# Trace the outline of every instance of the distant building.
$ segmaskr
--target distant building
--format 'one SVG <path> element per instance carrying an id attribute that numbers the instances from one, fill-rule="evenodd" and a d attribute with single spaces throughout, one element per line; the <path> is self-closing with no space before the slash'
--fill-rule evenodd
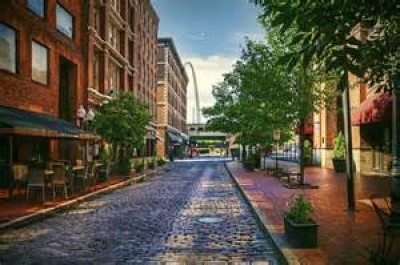
<path id="1" fill-rule="evenodd" d="M 158 134 L 162 139 L 157 142 L 157 154 L 161 156 L 166 156 L 172 153 L 176 156 L 182 156 L 185 149 L 187 138 L 186 132 L 187 112 L 187 93 L 188 77 L 172 39 L 170 38 L 162 38 L 158 40 L 157 61 L 157 121 L 158 123 L 157 128 Z"/>
<path id="2" fill-rule="evenodd" d="M 94 108 L 119 91 L 128 91 L 134 94 L 139 101 L 149 106 L 149 113 L 152 117 L 152 121 L 148 127 L 149 132 L 146 138 L 146 146 L 144 155 L 150 156 L 155 154 L 156 131 L 156 64 L 157 36 L 159 20 L 149 0 L 89 0 L 89 24 L 88 61 L 88 83 L 89 105 Z"/>

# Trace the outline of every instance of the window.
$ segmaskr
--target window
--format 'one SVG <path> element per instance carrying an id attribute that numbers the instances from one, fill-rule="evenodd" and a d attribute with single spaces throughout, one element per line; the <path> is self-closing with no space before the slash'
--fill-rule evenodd
<path id="1" fill-rule="evenodd" d="M 44 18 L 45 12 L 45 0 L 29 0 L 27 1 L 28 7 L 32 12 L 41 17 Z"/>
<path id="2" fill-rule="evenodd" d="M 109 25 L 109 41 L 113 47 L 119 51 L 120 45 L 120 33 L 118 27 L 111 23 Z"/>
<path id="3" fill-rule="evenodd" d="M 113 90 L 114 93 L 117 93 L 118 89 L 119 91 L 120 81 L 120 71 L 119 67 L 112 63 L 109 63 L 108 70 L 108 80 L 109 90 Z"/>
<path id="4" fill-rule="evenodd" d="M 99 88 L 99 80 L 100 62 L 100 57 L 99 53 L 95 53 L 94 55 L 93 66 L 93 86 L 97 91 Z"/>
<path id="5" fill-rule="evenodd" d="M 48 59 L 48 49 L 44 46 L 34 41 L 32 41 L 32 80 L 33 80 L 42 84 L 47 85 L 48 83 L 48 72 L 49 68 L 48 64 L 49 60 Z"/>
<path id="6" fill-rule="evenodd" d="M 11 72 L 16 73 L 16 45 L 17 47 L 16 38 L 16 31 L 9 27 L 4 24 L 0 23 L 0 69 L 3 69 Z"/>
<path id="7" fill-rule="evenodd" d="M 111 0 L 111 5 L 114 9 L 115 11 L 119 12 L 120 10 L 120 0 Z"/>
<path id="8" fill-rule="evenodd" d="M 100 35 L 101 31 L 100 23 L 101 19 L 101 13 L 99 4 L 96 3 L 94 10 L 94 27 L 99 35 Z"/>
<path id="9" fill-rule="evenodd" d="M 58 4 L 57 3 L 56 14 L 56 25 L 58 30 L 70 38 L 73 38 L 73 19 L 72 15 L 61 6 Z"/>

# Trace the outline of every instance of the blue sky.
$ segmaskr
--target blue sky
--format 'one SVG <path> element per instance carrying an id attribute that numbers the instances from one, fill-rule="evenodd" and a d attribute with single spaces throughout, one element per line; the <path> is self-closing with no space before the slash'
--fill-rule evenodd
<path id="1" fill-rule="evenodd" d="M 159 30 L 159 37 L 172 37 L 183 62 L 187 61 L 191 61 L 195 68 L 200 89 L 200 99 L 202 107 L 212 105 L 213 102 L 211 94 L 212 85 L 216 84 L 222 80 L 222 74 L 230 71 L 233 63 L 239 58 L 240 54 L 241 46 L 244 42 L 245 36 L 258 40 L 262 39 L 264 35 L 261 27 L 257 21 L 257 8 L 246 0 L 152 0 L 153 5 L 160 19 Z M 192 116 L 192 110 L 194 101 L 193 96 L 191 82 L 188 87 L 188 118 L 190 123 Z"/>

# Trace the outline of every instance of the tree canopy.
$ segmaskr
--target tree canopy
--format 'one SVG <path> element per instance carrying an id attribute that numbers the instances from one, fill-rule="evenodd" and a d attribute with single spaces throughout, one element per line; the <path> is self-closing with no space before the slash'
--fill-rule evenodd
<path id="1" fill-rule="evenodd" d="M 147 131 L 146 127 L 150 121 L 150 117 L 147 112 L 146 107 L 138 102 L 131 93 L 125 92 L 120 92 L 116 99 L 110 101 L 106 104 L 103 104 L 96 112 L 95 118 L 93 123 L 93 127 L 96 133 L 97 133 L 110 143 L 125 147 L 141 148 L 144 143 L 144 138 Z"/>
<path id="2" fill-rule="evenodd" d="M 374 1 L 364 0 L 339 0 L 323 1 L 301 0 L 288 1 L 284 0 L 249 0 L 262 8 L 261 20 L 271 23 L 271 27 L 277 29 L 284 35 L 289 29 L 294 34 L 289 46 L 297 45 L 301 49 L 295 50 L 284 59 L 289 66 L 293 66 L 299 61 L 306 66 L 317 62 L 316 66 L 327 72 L 333 71 L 338 73 L 341 79 L 338 88 L 343 88 L 347 82 L 347 73 L 349 72 L 361 78 L 372 86 L 387 89 L 400 88 L 400 6 L 397 0 Z M 355 35 L 358 30 L 360 36 Z"/>

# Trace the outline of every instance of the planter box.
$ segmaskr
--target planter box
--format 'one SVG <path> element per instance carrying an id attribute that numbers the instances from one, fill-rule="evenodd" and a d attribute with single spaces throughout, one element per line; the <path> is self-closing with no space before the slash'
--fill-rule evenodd
<path id="1" fill-rule="evenodd" d="M 299 248 L 314 248 L 318 246 L 318 228 L 320 226 L 313 221 L 308 224 L 300 224 L 294 223 L 290 220 L 284 217 L 284 222 L 285 236 L 292 247 Z"/>
<path id="2" fill-rule="evenodd" d="M 335 172 L 339 173 L 346 172 L 346 160 L 342 159 L 332 159 L 333 165 Z"/>

